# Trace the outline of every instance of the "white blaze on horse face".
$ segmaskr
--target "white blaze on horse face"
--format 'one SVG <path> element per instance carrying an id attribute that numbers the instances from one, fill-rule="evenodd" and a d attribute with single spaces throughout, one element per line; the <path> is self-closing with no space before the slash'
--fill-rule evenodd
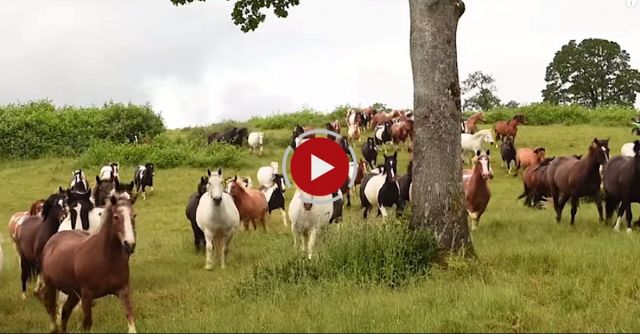
<path id="1" fill-rule="evenodd" d="M 130 245 L 134 245 L 136 241 L 133 226 L 131 209 L 128 207 L 120 207 L 118 210 L 123 220 L 123 224 L 124 232 L 121 241 L 129 244 Z"/>
<path id="2" fill-rule="evenodd" d="M 492 172 L 489 165 L 489 161 L 488 157 L 482 157 L 484 158 L 480 158 L 479 161 L 481 163 L 482 169 L 482 173 L 483 177 L 487 178 L 492 176 Z"/>
<path id="3" fill-rule="evenodd" d="M 601 147 L 601 148 L 603 152 L 605 158 L 605 162 L 608 162 L 609 160 L 609 153 L 607 152 L 607 148 L 604 146 Z"/>

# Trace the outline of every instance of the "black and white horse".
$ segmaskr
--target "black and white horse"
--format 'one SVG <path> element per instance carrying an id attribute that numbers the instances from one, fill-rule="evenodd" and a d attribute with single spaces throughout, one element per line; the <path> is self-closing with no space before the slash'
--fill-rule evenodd
<path id="1" fill-rule="evenodd" d="M 398 183 L 396 179 L 397 169 L 397 151 L 391 156 L 384 155 L 385 161 L 381 173 L 377 174 L 367 174 L 363 179 L 360 190 L 360 197 L 363 210 L 363 218 L 367 218 L 370 211 L 373 207 L 377 207 L 378 216 L 382 215 L 384 219 L 387 215 L 386 208 L 396 206 L 396 213 L 399 217 L 403 208 L 403 204 L 400 198 L 400 191 Z"/>
<path id="2" fill-rule="evenodd" d="M 366 142 L 363 145 L 361 151 L 365 161 L 368 163 L 371 169 L 375 168 L 376 162 L 377 162 L 378 148 L 373 137 L 368 137 Z"/>
<path id="3" fill-rule="evenodd" d="M 150 187 L 153 191 L 153 177 L 155 174 L 155 167 L 153 163 L 147 163 L 144 165 L 138 166 L 135 171 L 134 176 L 134 182 L 136 189 L 136 193 L 140 193 L 140 189 L 142 188 L 142 198 L 146 200 L 146 187 Z"/>
<path id="4" fill-rule="evenodd" d="M 386 143 L 391 142 L 392 140 L 392 132 L 391 130 L 392 122 L 386 122 L 383 124 L 381 124 L 375 127 L 373 134 L 374 134 L 375 143 L 378 145 L 383 145 L 383 149 L 384 149 L 386 154 Z"/>
<path id="5" fill-rule="evenodd" d="M 111 181 L 118 180 L 119 182 L 119 166 L 118 162 L 112 162 L 107 165 L 102 167 L 99 174 L 100 180 L 107 181 Z"/>
<path id="6" fill-rule="evenodd" d="M 204 251 L 206 244 L 204 233 L 197 224 L 196 217 L 197 208 L 200 201 L 201 196 L 206 192 L 206 188 L 209 180 L 208 177 L 201 177 L 199 184 L 198 184 L 196 192 L 191 195 L 188 201 L 185 212 L 187 219 L 190 221 L 192 230 L 194 235 L 194 244 L 197 252 Z"/>
<path id="7" fill-rule="evenodd" d="M 75 170 L 73 173 L 72 180 L 71 178 L 69 189 L 72 191 L 80 193 L 88 192 L 90 189 L 88 182 L 84 173 L 80 168 L 79 170 Z"/>
<path id="8" fill-rule="evenodd" d="M 285 198 L 284 194 L 286 190 L 284 179 L 282 175 L 277 173 L 273 175 L 273 184 L 268 187 L 261 187 L 261 191 L 264 193 L 266 198 L 268 202 L 268 211 L 270 215 L 273 210 L 279 209 L 281 213 L 283 221 L 284 226 L 288 226 L 286 213 L 285 208 Z"/>

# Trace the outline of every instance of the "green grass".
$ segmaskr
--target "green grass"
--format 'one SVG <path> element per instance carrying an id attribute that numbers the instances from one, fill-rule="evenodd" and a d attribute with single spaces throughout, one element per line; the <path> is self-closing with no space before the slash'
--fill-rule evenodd
<path id="1" fill-rule="evenodd" d="M 598 223 L 594 204 L 583 204 L 578 212 L 575 228 L 568 225 L 566 209 L 560 226 L 554 222 L 552 209 L 538 210 L 525 208 L 516 198 L 522 189 L 520 178 L 511 177 L 500 167 L 499 154 L 494 146 L 492 152 L 495 177 L 490 184 L 492 199 L 473 238 L 480 263 L 470 263 L 453 259 L 449 269 L 432 268 L 427 277 L 396 288 L 374 284 L 364 284 L 348 278 L 281 286 L 274 290 L 247 299 L 236 292 L 256 266 L 285 263 L 295 255 L 289 230 L 282 225 L 279 213 L 270 218 L 269 233 L 240 231 L 232 241 L 227 270 L 204 271 L 204 257 L 193 250 L 191 229 L 184 215 L 186 200 L 205 170 L 190 168 L 161 169 L 156 171 L 156 193 L 137 203 L 138 246 L 131 260 L 133 299 L 139 332 L 193 331 L 345 332 L 508 331 L 588 331 L 627 332 L 640 330 L 640 286 L 635 252 L 640 246 L 639 234 L 616 233 Z M 60 185 L 65 185 L 77 160 L 46 160 L 3 162 L 0 166 L 0 179 L 4 180 L 0 194 L 0 217 L 7 219 L 13 212 L 26 209 L 32 200 L 46 196 Z M 19 272 L 15 253 L 6 232 L 2 230 L 5 267 L 0 276 L 0 332 L 43 332 L 48 330 L 48 320 L 43 306 L 31 296 L 25 301 L 20 300 Z M 612 154 L 618 154 L 621 145 L 632 140 L 627 128 L 583 126 L 521 126 L 516 146 L 545 146 L 549 155 L 584 154 L 593 137 L 611 137 Z M 99 300 L 93 311 L 95 332 L 121 332 L 126 330 L 126 323 L 117 298 L 108 297 Z M 269 142 L 264 156 L 252 158 L 249 168 L 238 170 L 224 169 L 225 176 L 250 175 L 255 179 L 256 167 L 280 158 L 282 143 L 291 131 L 270 129 L 266 135 Z M 346 224 L 359 224 L 359 201 L 356 197 L 353 208 L 346 210 Z M 81 311 L 71 315 L 70 331 L 80 331 Z M 402 151 L 399 169 L 403 174 L 407 163 L 407 153 Z M 98 168 L 87 171 L 91 181 Z M 122 167 L 125 176 L 133 169 Z M 288 199 L 294 191 L 287 191 Z"/>

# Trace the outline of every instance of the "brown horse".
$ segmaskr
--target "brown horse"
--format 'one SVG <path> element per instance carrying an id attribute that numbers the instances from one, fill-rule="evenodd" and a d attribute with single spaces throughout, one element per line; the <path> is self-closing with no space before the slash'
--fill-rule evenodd
<path id="1" fill-rule="evenodd" d="M 533 150 L 529 148 L 522 148 L 518 149 L 516 157 L 516 169 L 515 174 L 517 174 L 520 169 L 525 170 L 529 167 L 535 166 L 539 164 L 545 157 L 545 148 L 539 147 Z"/>
<path id="2" fill-rule="evenodd" d="M 601 178 L 599 167 L 604 164 L 609 160 L 609 156 L 608 139 L 602 140 L 594 138 L 588 149 L 588 154 L 586 158 L 578 159 L 574 157 L 561 157 L 554 159 L 547 172 L 547 177 L 554 203 L 554 208 L 556 212 L 556 221 L 560 223 L 562 211 L 567 201 L 571 198 L 571 225 L 575 225 L 574 224 L 580 197 L 590 197 L 594 200 L 598 210 L 599 218 L 599 222 L 603 221 L 603 211 L 600 194 Z"/>
<path id="3" fill-rule="evenodd" d="M 42 251 L 49 238 L 57 232 L 61 222 L 69 215 L 69 208 L 67 202 L 66 192 L 59 187 L 59 192 L 53 194 L 48 197 L 43 206 L 41 214 L 27 217 L 23 221 L 17 228 L 16 233 L 16 241 L 18 253 L 20 257 L 22 292 L 22 298 L 26 299 L 26 282 L 35 276 L 39 277 L 36 283 L 35 292 L 40 288 L 40 270 Z"/>
<path id="4" fill-rule="evenodd" d="M 373 128 L 372 123 L 373 117 L 377 114 L 377 110 L 371 106 L 366 108 L 361 111 L 364 116 L 365 123 L 366 127 L 370 129 Z"/>
<path id="5" fill-rule="evenodd" d="M 474 134 L 478 130 L 477 128 L 477 124 L 478 122 L 482 122 L 486 119 L 484 119 L 484 115 L 481 111 L 469 117 L 466 121 L 466 128 L 465 126 L 466 133 Z"/>
<path id="6" fill-rule="evenodd" d="M 397 110 L 388 113 L 384 112 L 380 112 L 375 114 L 371 119 L 370 123 L 372 128 L 374 128 L 378 125 L 393 121 L 393 119 L 400 116 L 400 112 Z"/>
<path id="7" fill-rule="evenodd" d="M 550 158 L 544 158 L 543 160 L 528 168 L 524 172 L 523 178 L 524 192 L 517 198 L 520 199 L 525 198 L 525 205 L 531 207 L 537 206 L 540 207 L 539 203 L 547 199 L 551 194 L 551 190 L 547 178 L 547 172 L 550 162 L 554 160 L 555 156 Z"/>
<path id="8" fill-rule="evenodd" d="M 238 210 L 241 220 L 245 226 L 245 230 L 249 230 L 249 222 L 251 222 L 255 230 L 257 230 L 256 221 L 259 221 L 264 231 L 266 232 L 266 217 L 268 210 L 268 203 L 264 193 L 258 190 L 252 189 L 248 189 L 240 182 L 238 182 L 237 175 L 231 184 L 230 190 L 229 192 Z"/>
<path id="9" fill-rule="evenodd" d="M 102 225 L 98 232 L 91 234 L 85 231 L 77 230 L 61 231 L 49 239 L 44 248 L 42 258 L 42 275 L 44 282 L 44 288 L 41 295 L 45 307 L 51 319 L 52 330 L 65 332 L 68 320 L 75 306 L 81 301 L 84 315 L 83 326 L 84 330 L 89 330 L 92 325 L 92 304 L 94 300 L 107 295 L 117 295 L 121 300 L 127 319 L 129 332 L 136 332 L 133 310 L 130 298 L 131 290 L 129 282 L 129 259 L 136 246 L 135 214 L 132 206 L 136 200 L 114 195 L 110 198 L 102 215 Z M 57 290 L 69 295 L 61 311 L 61 321 L 58 328 L 56 320 L 56 304 Z"/>
<path id="10" fill-rule="evenodd" d="M 516 114 L 509 122 L 503 121 L 498 121 L 495 123 L 493 128 L 495 133 L 496 147 L 498 147 L 498 140 L 502 140 L 503 137 L 510 136 L 513 138 L 514 144 L 516 139 L 517 131 L 517 126 L 520 124 L 527 124 L 524 115 L 520 114 Z"/>
<path id="11" fill-rule="evenodd" d="M 403 121 L 405 122 L 400 122 L 392 124 L 391 127 L 391 134 L 394 145 L 396 145 L 400 143 L 405 143 L 406 139 L 410 136 L 410 127 L 407 123 L 407 121 Z"/>
<path id="12" fill-rule="evenodd" d="M 489 149 L 484 153 L 478 150 L 474 159 L 474 166 L 470 175 L 463 183 L 465 195 L 466 207 L 468 214 L 472 224 L 472 230 L 477 229 L 477 226 L 482 215 L 486 209 L 491 196 L 490 191 L 487 184 L 487 180 L 493 178 L 493 174 L 490 165 Z"/>

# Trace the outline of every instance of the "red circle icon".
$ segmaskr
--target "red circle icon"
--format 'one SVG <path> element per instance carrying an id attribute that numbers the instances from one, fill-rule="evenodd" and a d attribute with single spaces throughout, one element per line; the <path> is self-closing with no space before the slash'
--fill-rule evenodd
<path id="1" fill-rule="evenodd" d="M 323 196 L 332 194 L 342 187 L 348 178 L 349 170 L 349 161 L 347 156 L 339 144 L 326 138 L 313 138 L 306 141 L 296 148 L 291 161 L 291 175 L 298 188 L 311 195 L 318 196 Z"/>

